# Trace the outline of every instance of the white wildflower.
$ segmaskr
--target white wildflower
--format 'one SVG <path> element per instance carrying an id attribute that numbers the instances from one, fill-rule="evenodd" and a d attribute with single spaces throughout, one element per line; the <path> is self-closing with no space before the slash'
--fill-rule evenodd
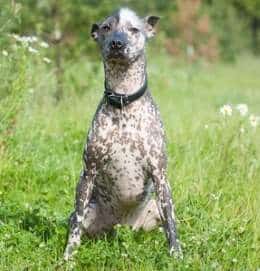
<path id="1" fill-rule="evenodd" d="M 5 50 L 3 50 L 2 53 L 2 55 L 7 57 L 8 56 L 8 52 Z"/>
<path id="2" fill-rule="evenodd" d="M 237 259 L 235 258 L 233 258 L 232 261 L 233 263 L 237 263 Z"/>
<path id="3" fill-rule="evenodd" d="M 223 105 L 220 109 L 220 113 L 224 116 L 231 116 L 232 114 L 232 109 L 231 105 L 227 104 L 225 105 Z"/>
<path id="4" fill-rule="evenodd" d="M 38 41 L 38 38 L 35 36 L 20 36 L 16 34 L 14 34 L 12 35 L 14 39 L 20 42 L 25 43 L 34 43 Z"/>
<path id="5" fill-rule="evenodd" d="M 248 108 L 247 104 L 238 104 L 236 107 L 236 108 L 239 112 L 241 116 L 246 116 L 248 112 Z"/>
<path id="6" fill-rule="evenodd" d="M 9 34 L 9 36 L 11 36 L 15 39 L 19 38 L 18 37 L 18 35 L 16 34 Z"/>
<path id="7" fill-rule="evenodd" d="M 49 44 L 46 42 L 43 41 L 38 44 L 43 48 L 49 48 Z"/>
<path id="8" fill-rule="evenodd" d="M 245 133 L 245 131 L 244 127 L 241 127 L 240 129 L 240 133 L 243 134 Z"/>
<path id="9" fill-rule="evenodd" d="M 205 129 L 208 129 L 209 127 L 206 123 L 204 126 Z"/>
<path id="10" fill-rule="evenodd" d="M 20 36 L 16 34 L 14 34 L 12 35 L 14 39 L 21 42 L 22 41 Z"/>
<path id="11" fill-rule="evenodd" d="M 256 116 L 252 114 L 251 116 L 250 114 L 249 121 L 252 127 L 255 127 L 253 128 L 257 127 L 260 121 L 260 117 L 258 116 Z"/>
<path id="12" fill-rule="evenodd" d="M 20 38 L 22 42 L 33 43 L 38 41 L 38 38 L 35 36 L 24 36 L 20 37 Z"/>
<path id="13" fill-rule="evenodd" d="M 51 60 L 49 58 L 45 57 L 44 56 L 43 61 L 49 64 L 51 63 Z"/>
<path id="14" fill-rule="evenodd" d="M 38 50 L 30 46 L 29 45 L 28 50 L 29 52 L 33 54 L 37 54 L 40 52 Z"/>
<path id="15" fill-rule="evenodd" d="M 28 43 L 29 41 L 29 39 L 25 36 L 20 36 L 18 40 L 19 41 L 24 43 Z"/>
<path id="16" fill-rule="evenodd" d="M 32 42 L 37 42 L 38 40 L 39 39 L 35 36 L 29 36 L 31 37 L 27 37 L 29 38 L 29 42 L 34 43 Z"/>
<path id="17" fill-rule="evenodd" d="M 218 201 L 220 197 L 220 195 L 212 193 L 211 194 L 212 199 Z"/>

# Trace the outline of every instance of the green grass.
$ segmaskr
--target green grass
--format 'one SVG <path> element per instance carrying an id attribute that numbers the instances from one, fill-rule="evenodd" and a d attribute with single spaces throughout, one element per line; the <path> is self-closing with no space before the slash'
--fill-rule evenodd
<path id="1" fill-rule="evenodd" d="M 163 233 L 158 230 L 149 233 L 133 232 L 125 227 L 118 228 L 114 236 L 108 235 L 96 240 L 85 239 L 75 258 L 75 270 L 260 270 L 260 221 L 259 217 L 260 203 L 260 130 L 251 128 L 247 117 L 242 118 L 235 110 L 232 117 L 223 118 L 219 113 L 220 106 L 227 103 L 235 104 L 242 103 L 248 104 L 250 113 L 260 114 L 260 60 L 249 57 L 241 57 L 236 64 L 224 64 L 206 65 L 202 63 L 194 65 L 180 65 L 164 54 L 156 56 L 150 52 L 149 58 L 149 83 L 156 101 L 159 105 L 167 134 L 169 163 L 168 176 L 173 189 L 178 221 L 178 227 L 184 255 L 183 260 L 177 260 L 168 256 L 166 240 Z M 0 270 L 54 270 L 62 254 L 65 243 L 68 217 L 73 208 L 74 192 L 82 164 L 81 158 L 87 130 L 103 90 L 103 73 L 101 63 L 92 63 L 85 56 L 79 61 L 72 61 L 66 64 L 64 80 L 64 98 L 57 104 L 54 99 L 55 83 L 53 67 L 31 58 L 26 64 L 27 81 L 19 91 L 24 93 L 22 102 L 7 132 L 3 129 L 0 144 Z M 70 266 L 62 266 L 57 270 L 68 270 Z M 1 68 L 1 78 L 8 76 L 7 71 L 4 76 Z M 239 132 L 243 125 L 245 133 Z M 1 107 L 0 113 L 7 110 Z"/>

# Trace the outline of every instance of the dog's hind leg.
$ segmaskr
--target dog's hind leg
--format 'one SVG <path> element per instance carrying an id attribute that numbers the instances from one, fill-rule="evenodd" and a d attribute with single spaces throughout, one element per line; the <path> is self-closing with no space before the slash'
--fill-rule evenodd
<path id="1" fill-rule="evenodd" d="M 175 253 L 181 256 L 181 250 L 178 238 L 177 236 L 176 221 L 171 191 L 169 184 L 166 178 L 166 173 L 165 169 L 158 167 L 153 169 L 152 176 L 154 183 L 157 196 L 157 203 L 165 233 L 168 240 L 170 252 L 171 255 Z"/>
<path id="2" fill-rule="evenodd" d="M 69 260 L 74 250 L 80 243 L 81 237 L 83 230 L 83 221 L 85 216 L 88 211 L 88 206 L 90 202 L 92 196 L 93 186 L 95 176 L 89 172 L 88 173 L 84 170 L 80 178 L 76 191 L 76 197 L 75 210 L 72 214 L 70 218 L 69 225 L 69 231 L 68 236 L 67 243 L 64 254 L 64 260 Z"/>

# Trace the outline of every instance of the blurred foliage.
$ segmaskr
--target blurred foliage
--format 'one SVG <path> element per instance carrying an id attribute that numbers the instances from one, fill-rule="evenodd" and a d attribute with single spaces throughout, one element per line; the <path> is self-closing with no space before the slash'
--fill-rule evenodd
<path id="1" fill-rule="evenodd" d="M 0 0 L 1 9 L 0 10 L 0 32 L 1 34 L 11 29 L 19 22 L 19 17 L 20 19 L 19 13 L 21 6 L 20 4 L 17 4 L 13 1 L 7 2 L 9 1 Z"/>
<path id="2" fill-rule="evenodd" d="M 212 8 L 207 9 L 210 17 L 214 23 L 213 25 L 212 23 L 213 31 L 218 38 L 219 44 L 220 55 L 226 60 L 234 60 L 236 55 L 244 49 L 248 49 L 250 45 L 250 31 L 247 19 L 241 20 L 238 11 L 234 5 L 230 2 L 223 0 L 219 0 L 217 1 L 209 1 L 208 6 Z M 243 35 L 240 34 L 243 33 Z"/>
<path id="3" fill-rule="evenodd" d="M 259 35 L 260 23 L 260 1 L 258 0 L 234 0 L 234 3 L 237 8 L 240 12 L 249 22 L 249 24 L 251 32 L 251 41 L 252 49 L 255 54 L 259 54 L 260 52 L 260 39 Z"/>
<path id="4" fill-rule="evenodd" d="M 199 58 L 205 58 L 208 60 L 213 60 L 218 58 L 218 38 L 212 30 L 210 17 L 205 13 L 207 12 L 202 12 L 202 1 L 200 0 L 193 1 L 187 0 L 177 0 L 177 12 L 170 14 L 170 25 L 169 23 L 170 28 L 168 32 L 165 44 L 166 47 L 169 52 L 178 55 L 183 54 L 187 56 L 188 60 L 194 61 Z"/>
<path id="5" fill-rule="evenodd" d="M 250 15 L 254 17 L 260 18 L 260 1 L 258 0 L 235 0 L 236 5 L 237 4 L 242 8 Z"/>
<path id="6" fill-rule="evenodd" d="M 0 47 L 1 57 L 12 51 L 0 64 L 6 70 L 1 75 L 2 84 L 0 88 L 0 103 L 7 105 L 14 95 L 18 97 L 26 87 L 21 87 L 21 91 L 15 86 L 23 86 L 15 82 L 26 81 L 24 77 L 28 76 L 26 71 L 28 47 L 18 48 L 16 43 L 11 41 L 14 33 L 20 36 L 35 37 L 39 40 L 47 41 L 51 46 L 47 56 L 52 59 L 56 81 L 56 90 L 55 97 L 58 102 L 62 98 L 64 91 L 65 74 L 64 69 L 68 60 L 79 58 L 83 55 L 87 55 L 89 60 L 97 60 L 99 56 L 96 45 L 91 39 L 89 34 L 92 23 L 99 21 L 120 7 L 127 6 L 137 11 L 139 15 L 143 17 L 149 14 L 159 15 L 161 19 L 158 33 L 153 47 L 156 52 L 166 51 L 175 58 L 184 59 L 192 62 L 202 59 L 213 62 L 217 59 L 233 60 L 243 50 L 252 50 L 255 54 L 259 52 L 260 9 L 258 0 L 246 0 L 242 1 L 234 0 L 228 2 L 224 0 L 189 0 L 161 1 L 157 0 L 143 1 L 122 0 L 120 4 L 115 0 L 108 1 L 104 0 L 97 1 L 93 0 L 76 0 L 72 1 L 62 0 L 0 0 Z M 4 125 L 9 126 L 15 117 L 10 116 Z M 91 68 L 95 74 L 95 66 L 94 64 Z"/>
<path id="7" fill-rule="evenodd" d="M 253 113 L 259 114 L 260 89 L 259 78 L 260 63 L 258 58 L 239 57 L 235 65 L 220 63 L 213 65 L 179 65 L 168 54 L 188 58 L 192 61 L 202 57 L 208 60 L 215 60 L 215 51 L 222 58 L 232 60 L 243 49 L 252 49 L 251 45 L 257 45 L 259 15 L 245 5 L 248 1 L 201 0 L 165 1 L 152 0 L 148 1 L 122 1 L 120 5 L 132 7 L 142 16 L 155 13 L 161 16 L 160 30 L 153 46 L 157 52 L 148 50 L 150 84 L 161 111 L 165 124 L 168 142 L 169 164 L 168 177 L 174 188 L 180 225 L 180 235 L 185 257 L 181 262 L 168 257 L 164 234 L 156 231 L 148 234 L 131 232 L 128 228 L 118 228 L 115 237 L 87 240 L 77 255 L 75 270 L 183 270 L 259 270 L 259 181 L 260 177 L 259 148 L 259 129 L 249 124 Z M 92 23 L 102 18 L 118 7 L 118 1 L 62 0 L 0 0 L 0 204 L 0 270 L 58 270 L 56 265 L 62 254 L 66 236 L 67 218 L 72 208 L 75 187 L 81 165 L 81 153 L 84 142 L 86 123 L 90 123 L 96 106 L 102 94 L 104 77 L 101 63 L 89 59 L 97 56 L 95 43 L 89 38 L 89 30 Z M 232 117 L 223 117 L 218 112 L 218 107 L 227 102 L 234 104 Z M 242 102 L 249 105 L 250 118 L 238 115 L 236 105 Z M 172 51 L 176 47 L 178 52 Z"/>
<path id="8" fill-rule="evenodd" d="M 11 133 L 16 121 L 15 117 L 21 106 L 23 97 L 23 90 L 25 87 L 26 82 L 25 77 L 26 76 L 25 59 L 23 52 L 20 51 L 19 53 L 15 54 L 11 57 L 9 55 L 9 50 L 5 50 L 5 48 L 10 47 L 9 40 L 7 33 L 14 27 L 19 23 L 19 6 L 17 6 L 12 3 L 5 2 L 1 2 L 0 17 L 0 51 L 1 55 L 0 62 L 0 70 L 1 68 L 0 79 L 1 82 L 0 87 L 0 155 L 3 144 L 3 139 Z"/>
<path id="9" fill-rule="evenodd" d="M 234 59 L 235 55 L 243 49 L 247 48 L 251 49 L 250 44 L 254 43 L 254 49 L 258 47 L 258 34 L 260 26 L 259 20 L 260 16 L 259 0 L 246 0 L 242 1 L 238 0 L 228 1 L 220 0 L 216 1 L 208 0 L 160 1 L 156 0 L 144 1 L 134 1 L 124 0 L 119 3 L 114 0 L 110 1 L 104 0 L 97 1 L 93 0 L 77 0 L 73 1 L 59 0 L 43 0 L 39 1 L 31 0 L 13 0 L 9 2 L 4 0 L 0 0 L 1 4 L 1 17 L 9 19 L 4 22 L 9 24 L 8 29 L 19 34 L 33 34 L 41 36 L 54 44 L 59 44 L 63 47 L 62 54 L 69 56 L 79 56 L 83 53 L 96 57 L 97 53 L 93 53 L 96 49 L 95 43 L 89 41 L 89 33 L 92 23 L 102 19 L 116 9 L 122 6 L 127 6 L 137 11 L 142 16 L 153 13 L 161 16 L 160 29 L 160 33 L 156 45 L 157 49 L 162 47 L 167 49 L 171 53 L 176 53 L 182 55 L 187 52 L 187 48 L 193 48 L 195 55 L 204 57 L 211 60 L 216 58 L 219 54 L 226 59 Z M 10 14 L 10 9 L 15 11 L 20 17 Z M 241 17 L 241 12 L 246 15 Z M 15 21 L 10 19 L 15 17 Z"/>

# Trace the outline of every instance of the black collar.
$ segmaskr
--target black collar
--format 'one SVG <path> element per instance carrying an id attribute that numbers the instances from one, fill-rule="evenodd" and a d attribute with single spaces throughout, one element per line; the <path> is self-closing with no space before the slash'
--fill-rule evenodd
<path id="1" fill-rule="evenodd" d="M 105 83 L 105 87 L 104 96 L 107 102 L 114 107 L 122 109 L 125 106 L 135 101 L 142 96 L 145 92 L 147 88 L 147 77 L 145 77 L 145 81 L 143 85 L 139 90 L 134 93 L 130 95 L 115 93 L 114 91 L 107 87 L 106 80 Z"/>

